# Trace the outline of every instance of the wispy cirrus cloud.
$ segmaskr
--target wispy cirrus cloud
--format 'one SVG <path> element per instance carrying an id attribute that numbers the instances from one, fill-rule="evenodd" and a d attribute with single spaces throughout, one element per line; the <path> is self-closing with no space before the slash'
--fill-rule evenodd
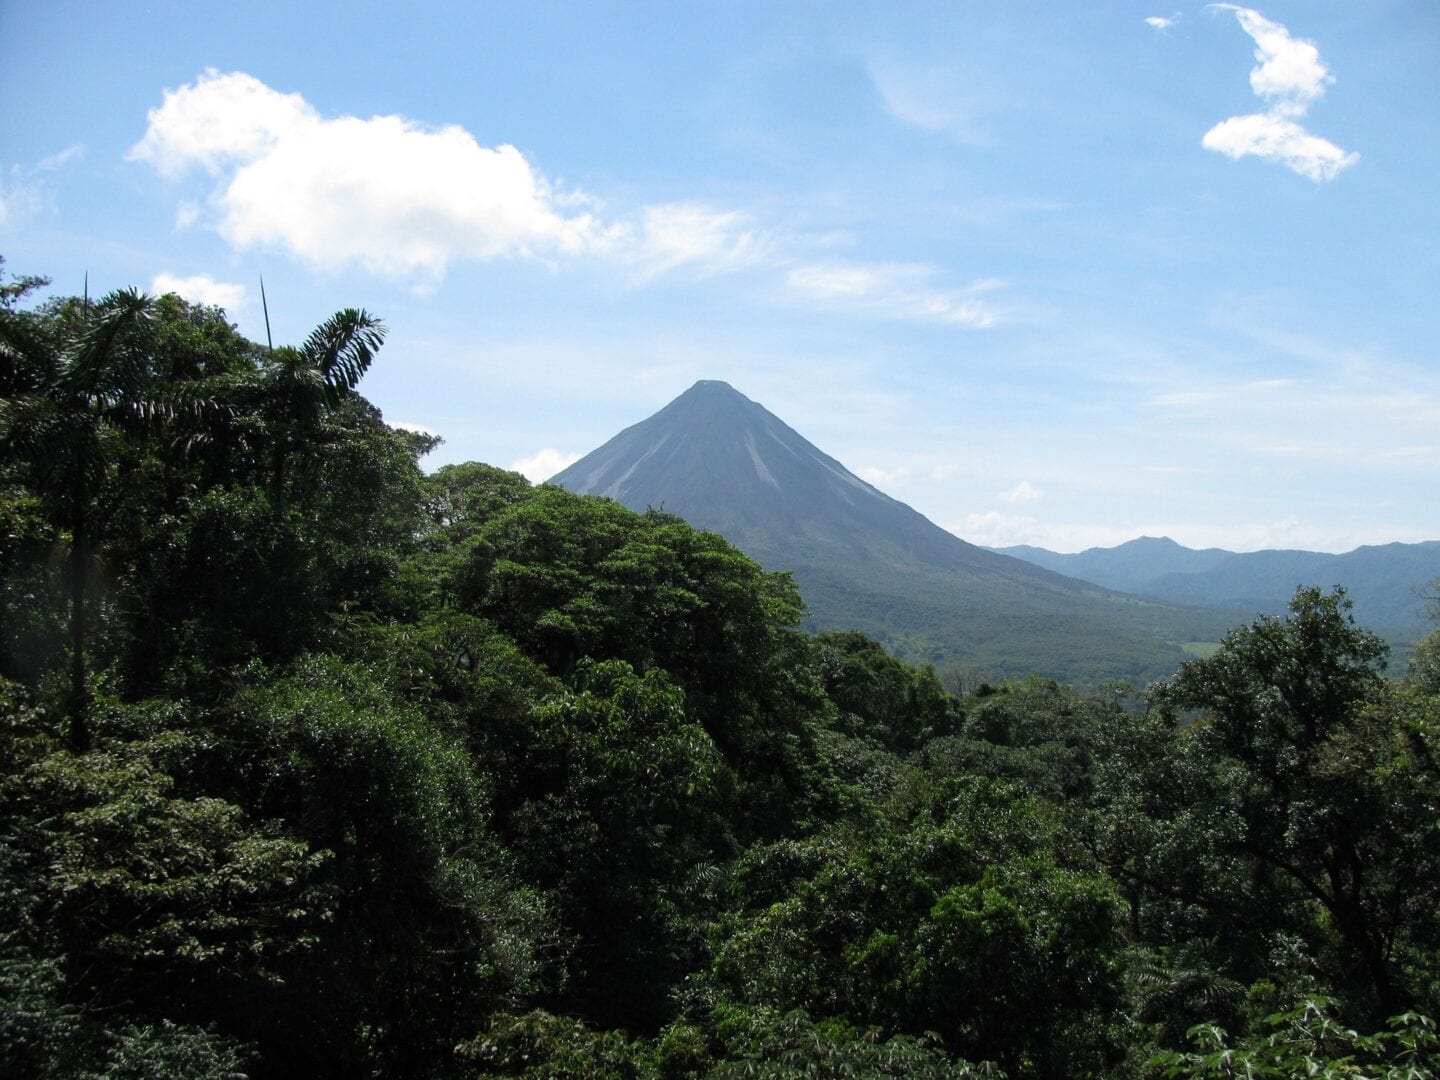
<path id="1" fill-rule="evenodd" d="M 1405 363 L 1371 357 L 1368 366 L 1354 364 L 1343 356 L 1313 364 L 1313 370 L 1301 378 L 1234 379 L 1222 375 L 1202 376 L 1186 388 L 1155 393 L 1138 400 L 1166 423 L 1171 446 L 1188 446 L 1192 457 L 1218 464 L 1231 457 L 1270 469 L 1280 465 L 1310 470 L 1348 470 L 1359 466 L 1420 472 L 1440 462 L 1440 444 L 1433 434 L 1440 429 L 1440 380 Z M 1195 469 L 1155 462 L 1142 467 L 1152 473 Z M 1157 444 L 1156 453 L 1168 453 L 1167 445 Z"/>
<path id="2" fill-rule="evenodd" d="M 37 215 L 46 204 L 46 195 L 43 187 L 27 177 L 12 170 L 11 175 L 7 177 L 0 176 L 0 227 L 11 228 Z"/>
<path id="3" fill-rule="evenodd" d="M 938 67 L 876 60 L 867 65 L 867 73 L 885 109 L 891 116 L 907 125 L 951 137 L 965 143 L 980 143 L 987 140 L 981 117 L 1000 98 L 989 86 L 990 79 L 983 72 L 957 69 L 953 66 Z"/>
<path id="4" fill-rule="evenodd" d="M 35 167 L 34 171 L 41 173 L 53 172 L 84 156 L 86 149 L 83 143 L 74 143 L 53 154 L 46 157 L 39 161 Z"/>
<path id="5" fill-rule="evenodd" d="M 682 202 L 649 206 L 642 211 L 638 247 L 634 254 L 642 269 L 642 279 L 684 266 L 697 267 L 713 271 L 733 270 L 765 261 L 774 251 L 773 243 L 749 216 L 740 212 L 723 210 L 699 203 Z"/>
<path id="6" fill-rule="evenodd" d="M 1270 105 L 1266 112 L 1230 117 L 1211 128 L 1202 138 L 1202 146 L 1236 160 L 1247 155 L 1275 161 L 1316 182 L 1331 180 L 1359 160 L 1359 153 L 1345 151 L 1328 140 L 1310 133 L 1299 122 L 1334 80 L 1313 42 L 1292 37 L 1286 27 L 1270 20 L 1254 10 L 1229 4 L 1212 4 L 1211 10 L 1232 12 L 1242 28 L 1255 41 L 1257 66 L 1251 70 L 1250 84 L 1255 94 Z"/>
<path id="7" fill-rule="evenodd" d="M 872 264 L 851 262 L 806 264 L 792 268 L 785 279 L 791 294 L 820 303 L 844 307 L 884 318 L 933 320 L 973 328 L 987 328 L 999 322 L 1002 314 L 989 297 L 1005 284 L 997 279 L 980 279 L 958 288 L 934 284 L 938 269 L 918 264 Z"/>
<path id="8" fill-rule="evenodd" d="M 1209 404 L 1223 399 L 1223 395 L 1217 391 L 1180 391 L 1156 395 L 1149 399 L 1148 403 L 1154 406 L 1165 408 L 1188 407 Z"/>
<path id="9" fill-rule="evenodd" d="M 47 175 L 60 169 L 72 161 L 82 157 L 85 151 L 83 144 L 76 143 L 31 165 L 12 165 L 6 174 L 0 174 L 0 227 L 14 227 L 55 206 Z"/>

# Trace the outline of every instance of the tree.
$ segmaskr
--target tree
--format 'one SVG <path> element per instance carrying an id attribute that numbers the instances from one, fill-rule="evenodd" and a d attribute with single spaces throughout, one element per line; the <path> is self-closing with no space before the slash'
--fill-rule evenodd
<path id="1" fill-rule="evenodd" d="M 946 693 L 932 667 L 913 667 L 888 655 L 881 645 L 857 631 L 834 631 L 821 634 L 815 639 L 826 693 L 840 711 L 842 726 L 857 734 L 864 733 L 895 749 L 912 749 L 936 736 L 946 734 L 958 719 L 958 703 Z"/>
<path id="2" fill-rule="evenodd" d="M 50 516 L 69 536 L 68 600 L 71 674 L 70 741 L 75 749 L 87 746 L 86 621 L 87 581 L 91 560 L 97 496 L 109 478 L 114 459 L 113 443 L 121 429 L 145 427 L 168 407 L 150 394 L 144 355 L 144 331 L 152 310 L 152 299 L 135 290 L 112 293 L 93 308 L 72 306 L 67 313 L 75 328 L 60 351 L 39 335 L 28 336 L 21 349 L 14 349 L 19 335 L 8 333 L 11 392 L 0 404 L 0 452 L 10 459 L 21 479 L 39 495 Z"/>
<path id="3" fill-rule="evenodd" d="M 1408 669 L 1409 680 L 1419 689 L 1430 694 L 1440 693 L 1440 630 L 1429 634 L 1416 644 L 1411 656 Z"/>
<path id="4" fill-rule="evenodd" d="M 514 864 L 489 829 L 489 784 L 455 732 L 445 730 L 366 669 L 331 656 L 304 657 L 280 675 L 235 695 L 219 728 L 233 732 L 229 766 L 256 815 L 284 822 L 290 836 L 326 856 L 318 875 L 334 902 L 309 951 L 269 993 L 250 999 L 246 1035 L 264 1045 L 277 1072 L 282 1062 L 295 1075 L 436 1075 L 459 1036 L 473 1031 L 475 1018 L 533 995 L 549 978 L 556 934 L 543 899 L 516 881 Z"/>
<path id="5" fill-rule="evenodd" d="M 1011 1075 L 1054 1077 L 1094 1075 L 1117 1057 L 1118 1047 L 1108 1021 L 1119 995 L 1117 898 L 1105 877 L 1074 863 L 1051 810 L 1011 785 L 973 778 L 943 780 L 921 795 L 908 818 L 867 828 L 836 828 L 813 838 L 753 848 L 739 861 L 731 886 L 744 908 L 723 917 L 716 931 L 715 981 L 732 1000 L 787 1012 L 797 1008 L 889 1034 L 938 1034 L 950 1051 L 971 1060 L 994 1060 Z"/>
<path id="6" fill-rule="evenodd" d="M 334 409 L 352 393 L 368 369 L 387 332 L 384 323 L 360 309 L 349 308 L 341 310 L 314 329 L 300 348 L 283 347 L 268 355 L 261 369 L 262 400 L 270 426 L 271 465 L 270 492 L 277 516 L 285 511 L 292 461 L 298 457 L 304 463 L 312 460 L 322 413 Z"/>
<path id="7" fill-rule="evenodd" d="M 432 544 L 444 549 L 446 537 L 463 536 L 437 562 L 446 595 L 457 608 L 489 618 L 554 675 L 569 678 L 583 658 L 627 660 L 638 672 L 662 666 L 684 690 L 687 708 L 723 751 L 738 759 L 800 727 L 795 704 L 818 705 L 819 686 L 802 686 L 814 667 L 807 647 L 791 635 L 803 608 L 790 576 L 767 572 L 717 534 L 697 530 L 670 514 L 637 514 L 610 500 L 578 496 L 557 487 L 523 488 L 521 478 L 478 467 L 442 471 L 431 483 L 432 511 L 438 521 Z"/>
<path id="8" fill-rule="evenodd" d="M 671 1007 L 667 993 L 703 954 L 703 934 L 694 927 L 694 872 L 727 855 L 718 789 L 724 773 L 720 753 L 703 728 L 686 714 L 684 696 L 663 671 L 655 669 L 638 676 L 625 661 L 584 662 L 578 673 L 578 692 L 553 695 L 531 711 L 535 742 L 521 767 L 528 797 L 509 816 L 515 846 L 536 881 L 554 894 L 557 906 L 578 939 L 567 998 L 586 1015 L 615 1025 L 657 1027 Z"/>
<path id="9" fill-rule="evenodd" d="M 1377 636 L 1354 625 L 1344 592 L 1302 588 L 1294 595 L 1286 618 L 1265 617 L 1229 634 L 1213 657 L 1188 663 L 1152 692 L 1152 705 L 1169 725 L 1188 710 L 1203 710 L 1191 730 L 1179 732 L 1173 744 L 1186 779 L 1172 778 L 1163 797 L 1192 820 L 1186 824 L 1192 867 L 1214 859 L 1230 862 L 1233 875 L 1216 890 L 1214 877 L 1188 897 L 1210 909 L 1225 908 L 1240 922 L 1300 936 L 1333 983 L 1362 1015 L 1384 1018 L 1413 1000 L 1397 948 L 1412 932 L 1416 917 L 1431 918 L 1433 904 L 1417 901 L 1414 866 L 1435 861 L 1426 853 L 1436 834 L 1414 823 L 1435 817 L 1423 790 L 1393 782 L 1394 729 L 1373 710 L 1382 697 L 1385 645 Z M 1131 852 L 1151 884 L 1165 879 L 1156 866 L 1145 872 L 1146 854 Z"/>

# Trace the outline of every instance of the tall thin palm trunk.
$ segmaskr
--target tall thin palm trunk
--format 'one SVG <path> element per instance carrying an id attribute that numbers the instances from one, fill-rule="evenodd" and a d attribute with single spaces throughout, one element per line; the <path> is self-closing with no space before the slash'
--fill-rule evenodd
<path id="1" fill-rule="evenodd" d="M 71 686 L 69 716 L 69 744 L 73 752 L 82 753 L 89 748 L 89 691 L 85 658 L 86 620 L 85 594 L 89 555 L 89 541 L 84 512 L 76 515 L 72 531 L 72 540 L 69 563 L 71 666 Z"/>

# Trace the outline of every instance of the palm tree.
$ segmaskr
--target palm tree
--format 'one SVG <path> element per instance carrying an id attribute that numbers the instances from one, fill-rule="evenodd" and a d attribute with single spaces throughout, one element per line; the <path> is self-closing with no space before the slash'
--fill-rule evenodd
<path id="1" fill-rule="evenodd" d="M 73 306 L 65 313 L 79 322 L 68 343 L 56 349 L 43 335 L 20 333 L 15 313 L 7 311 L 5 333 L 8 384 L 0 401 L 0 453 L 23 482 L 39 495 L 50 519 L 69 536 L 68 585 L 71 679 L 70 744 L 79 751 L 87 745 L 86 590 L 92 552 L 95 500 L 112 467 L 116 442 L 123 430 L 148 427 L 172 408 L 152 395 L 144 339 L 152 308 L 151 298 L 134 289 L 112 293 L 96 305 Z"/>
<path id="2" fill-rule="evenodd" d="M 300 347 L 273 349 L 252 376 L 181 377 L 159 361 L 148 326 L 158 317 L 155 301 L 137 290 L 117 291 L 96 304 L 70 300 L 38 318 L 13 310 L 13 287 L 0 297 L 0 470 L 40 496 L 47 518 L 69 539 L 67 568 L 70 675 L 69 742 L 78 750 L 88 743 L 86 642 L 88 634 L 87 589 L 96 541 L 99 500 L 114 479 L 124 448 L 166 433 L 174 436 L 181 456 L 226 433 L 234 404 L 249 398 L 264 424 L 253 447 L 269 457 L 271 496 L 278 516 L 283 513 L 293 459 L 310 460 L 321 437 L 323 414 L 341 404 L 356 388 L 386 335 L 383 323 L 360 309 L 343 309 L 317 327 Z"/>
<path id="3" fill-rule="evenodd" d="M 384 323 L 361 309 L 347 308 L 336 313 L 315 329 L 300 348 L 284 347 L 272 351 L 264 364 L 262 396 L 272 429 L 271 496 L 277 515 L 284 512 L 290 463 L 297 454 L 306 459 L 319 436 L 320 419 L 325 411 L 335 408 L 352 392 L 368 369 L 387 332 Z"/>

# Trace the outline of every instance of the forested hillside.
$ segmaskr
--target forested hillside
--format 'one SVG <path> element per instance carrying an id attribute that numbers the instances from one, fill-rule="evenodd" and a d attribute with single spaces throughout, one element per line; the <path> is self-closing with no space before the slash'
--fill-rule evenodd
<path id="1" fill-rule="evenodd" d="M 1384 645 L 1349 620 L 1343 594 L 1301 589 L 1285 617 L 1259 619 L 1143 697 L 1122 684 L 1090 697 L 1043 678 L 983 684 L 961 699 L 859 633 L 801 634 L 798 591 L 714 534 L 475 463 L 422 472 L 431 439 L 389 427 L 357 390 L 386 332 L 364 311 L 338 312 L 298 346 L 267 349 L 240 338 L 220 311 L 132 293 L 31 304 L 35 280 L 12 279 L 0 305 L 0 1076 L 27 1077 L 1126 1077 L 1276 1075 L 1434 1076 L 1440 1052 L 1440 798 L 1440 637 L 1426 639 L 1404 679 L 1383 679 Z"/>

